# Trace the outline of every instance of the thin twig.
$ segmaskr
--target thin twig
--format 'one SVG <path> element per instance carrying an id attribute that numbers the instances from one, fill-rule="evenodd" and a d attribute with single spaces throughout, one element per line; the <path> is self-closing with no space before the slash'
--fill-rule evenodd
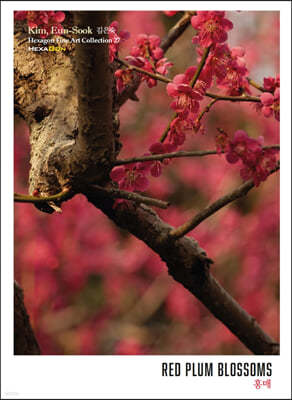
<path id="1" fill-rule="evenodd" d="M 73 192 L 68 188 L 64 188 L 63 191 L 51 196 L 43 197 L 41 197 L 26 195 L 15 193 L 14 194 L 14 202 L 31 203 L 45 203 L 51 201 L 57 201 L 64 200 L 71 196 Z"/>
<path id="2" fill-rule="evenodd" d="M 242 101 L 247 102 L 261 102 L 260 98 L 259 97 L 245 96 L 227 96 L 215 94 L 208 92 L 207 92 L 204 94 L 208 97 L 220 100 L 224 100 L 229 101 L 238 102 Z"/>
<path id="3" fill-rule="evenodd" d="M 114 164 L 115 166 L 128 164 L 138 162 L 163 160 L 164 159 L 178 158 L 187 157 L 198 157 L 210 155 L 215 155 L 219 153 L 215 150 L 208 150 L 204 151 L 181 151 L 169 153 L 159 154 L 155 154 L 147 156 L 135 157 L 127 159 L 116 160 Z M 280 149 L 280 145 L 272 145 L 270 146 L 264 146 L 263 149 Z M 225 152 L 223 151 L 222 150 L 221 154 Z"/>
<path id="4" fill-rule="evenodd" d="M 185 12 L 181 19 L 169 30 L 166 36 L 162 41 L 160 45 L 164 52 L 166 52 L 172 45 L 182 34 L 187 28 L 189 26 L 191 18 L 193 15 L 197 15 L 195 11 L 188 11 L 186 12 Z"/>
<path id="5" fill-rule="evenodd" d="M 190 83 L 190 86 L 193 88 L 195 85 L 199 77 L 202 70 L 203 69 L 207 59 L 211 48 L 211 46 L 210 46 L 206 48 L 205 49 L 200 62 L 196 71 L 193 78 L 192 79 Z"/>
<path id="6" fill-rule="evenodd" d="M 205 113 L 209 112 L 211 108 L 216 102 L 220 100 L 221 99 L 216 98 L 212 100 L 204 109 L 200 114 L 198 118 L 197 117 L 198 122 L 200 122 Z"/>
<path id="7" fill-rule="evenodd" d="M 216 101 L 220 100 L 231 101 L 237 102 L 235 101 L 255 102 L 259 102 L 261 101 L 259 97 L 247 96 L 228 96 L 206 92 L 206 96 L 215 99 Z M 143 69 L 130 64 L 123 60 L 116 58 L 116 61 L 130 69 L 135 70 L 135 71 L 149 76 L 157 80 L 161 81 L 165 83 L 171 83 L 172 80 L 162 75 L 156 73 L 152 73 Z M 204 66 L 199 66 L 192 80 L 191 84 L 192 88 L 195 84 L 203 67 Z M 260 90 L 265 91 L 263 88 L 257 87 Z M 209 106 L 215 104 L 211 102 Z"/>
<path id="8" fill-rule="evenodd" d="M 175 112 L 172 116 L 167 126 L 161 136 L 159 140 L 162 144 L 167 137 L 168 133 L 169 132 L 172 121 L 178 116 L 178 113 Z"/>
<path id="9" fill-rule="evenodd" d="M 250 85 L 259 90 L 263 92 L 264 92 L 268 91 L 266 90 L 260 85 L 251 79 L 249 78 L 247 78 L 247 82 L 248 81 Z"/>
<path id="10" fill-rule="evenodd" d="M 141 203 L 154 206 L 165 209 L 170 205 L 170 203 L 157 199 L 142 195 L 137 193 L 111 188 L 104 188 L 100 186 L 96 185 L 89 185 L 93 188 L 96 189 L 102 193 L 108 195 L 113 198 L 122 199 L 133 201 L 137 203 Z"/>
<path id="11" fill-rule="evenodd" d="M 239 198 L 244 196 L 255 186 L 252 180 L 249 180 L 236 189 L 230 193 L 220 198 L 193 217 L 193 218 L 177 228 L 172 230 L 169 234 L 171 237 L 176 239 L 180 238 L 192 230 L 196 227 L 203 221 L 207 218 L 226 205 Z M 279 165 L 269 173 L 271 174 L 278 170 L 280 167 Z"/>
<path id="12" fill-rule="evenodd" d="M 125 61 L 121 59 L 117 58 L 115 58 L 116 61 L 121 64 L 125 66 L 130 69 L 135 71 L 149 76 L 157 80 L 159 80 L 165 83 L 169 83 L 173 81 L 172 80 L 162 75 L 156 73 L 152 73 L 136 66 L 132 65 Z"/>

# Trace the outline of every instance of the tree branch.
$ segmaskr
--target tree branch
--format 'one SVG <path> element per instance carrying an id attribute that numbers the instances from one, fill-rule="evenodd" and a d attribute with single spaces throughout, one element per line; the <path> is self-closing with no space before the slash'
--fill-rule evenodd
<path id="1" fill-rule="evenodd" d="M 242 102 L 240 101 L 249 102 L 259 102 L 261 101 L 259 97 L 247 96 L 228 96 L 206 92 L 206 96 L 214 99 L 214 101 L 209 104 L 206 108 L 202 114 L 209 111 L 210 107 L 215 103 L 215 101 L 221 100 L 237 102 Z M 117 58 L 116 61 L 121 64 L 132 70 L 143 74 L 165 83 L 171 83 L 172 80 L 162 75 L 156 73 L 152 73 L 148 71 L 130 64 L 123 60 Z M 202 68 L 201 66 L 201 70 L 199 67 L 193 79 L 194 82 L 196 82 Z M 175 116 L 172 117 L 171 122 L 177 115 L 175 112 Z M 264 89 L 257 87 L 260 90 L 264 91 Z M 201 119 L 203 115 L 200 115 L 199 119 Z M 195 84 L 191 84 L 192 88 Z M 169 128 L 168 126 L 167 131 L 168 133 Z"/>
<path id="2" fill-rule="evenodd" d="M 254 81 L 250 78 L 247 78 L 247 82 L 248 81 L 250 85 L 259 90 L 262 92 L 266 92 L 268 90 L 266 90 L 260 85 Z"/>
<path id="3" fill-rule="evenodd" d="M 146 206 L 112 209 L 113 201 L 107 196 L 101 196 L 101 193 L 92 188 L 86 194 L 88 200 L 107 215 L 120 227 L 128 231 L 144 242 L 166 262 L 169 274 L 178 282 L 179 282 L 202 302 L 211 312 L 217 318 L 230 329 L 253 354 L 279 354 L 279 345 L 263 331 L 254 318 L 241 308 L 239 304 L 227 293 L 209 272 L 209 264 L 213 262 L 207 257 L 205 252 L 199 246 L 197 242 L 186 236 L 175 241 L 168 235 L 173 228 L 161 220 L 153 210 Z"/>
<path id="4" fill-rule="evenodd" d="M 134 201 L 136 203 L 141 203 L 158 207 L 164 209 L 168 208 L 169 204 L 169 203 L 161 200 L 149 197 L 136 193 L 113 188 L 107 188 L 101 187 L 97 185 L 91 185 L 91 186 L 99 191 L 104 194 L 108 194 L 111 198 L 120 199 L 125 199 L 130 201 Z"/>
<path id="5" fill-rule="evenodd" d="M 207 92 L 204 94 L 208 97 L 220 100 L 224 100 L 228 101 L 239 102 L 243 101 L 244 102 L 261 102 L 260 98 L 259 97 L 245 96 L 229 96 L 219 95 L 208 92 Z"/>
<path id="6" fill-rule="evenodd" d="M 125 61 L 119 58 L 115 58 L 115 62 L 116 61 L 122 65 L 126 66 L 127 68 L 135 71 L 146 75 L 151 77 L 154 79 L 159 80 L 165 83 L 169 83 L 173 81 L 172 80 L 162 75 L 156 73 L 152 73 L 134 65 L 132 65 Z"/>
<path id="7" fill-rule="evenodd" d="M 78 134 L 76 140 L 76 151 L 79 155 L 86 159 L 86 170 L 81 178 L 82 183 L 96 180 L 96 177 L 97 171 L 102 178 L 97 180 L 101 181 L 105 179 L 111 168 L 114 155 L 114 141 L 112 119 L 112 72 L 109 65 L 109 52 L 107 43 L 94 45 L 90 43 L 76 43 L 76 52 L 74 60 L 76 64 L 76 76 L 78 91 Z M 89 26 L 109 26 L 108 12 L 79 11 L 74 13 L 74 21 L 77 26 L 81 28 Z"/>
<path id="8" fill-rule="evenodd" d="M 191 18 L 193 15 L 197 15 L 195 11 L 188 11 L 186 12 L 185 12 L 181 19 L 169 30 L 167 35 L 166 36 L 162 41 L 160 47 L 166 52 L 173 44 L 182 34 L 187 28 L 189 26 Z"/>
<path id="9" fill-rule="evenodd" d="M 180 151 L 176 152 L 159 154 L 155 154 L 147 156 L 135 157 L 127 159 L 123 159 L 117 160 L 114 163 L 115 166 L 128 164 L 137 162 L 154 161 L 166 159 L 178 158 L 187 157 L 200 157 L 210 155 L 218 155 L 218 154 L 217 150 L 206 150 L 204 151 Z M 264 146 L 263 149 L 280 149 L 280 145 L 272 145 L 270 146 Z M 221 154 L 224 154 L 224 151 L 222 151 Z"/>
<path id="10" fill-rule="evenodd" d="M 210 216 L 228 204 L 239 198 L 244 196 L 255 186 L 252 180 L 250 180 L 245 183 L 241 185 L 241 186 L 230 193 L 220 198 L 209 206 L 207 207 L 196 215 L 190 220 L 185 223 L 178 228 L 174 229 L 170 232 L 170 236 L 177 239 L 183 236 L 192 230 L 196 227 L 203 221 Z M 279 164 L 275 169 L 271 171 L 270 175 L 280 169 Z"/>
<path id="11" fill-rule="evenodd" d="M 46 203 L 52 201 L 63 201 L 73 197 L 74 193 L 71 189 L 67 188 L 64 188 L 62 192 L 58 193 L 55 195 L 45 197 L 41 197 L 25 195 L 16 193 L 14 193 L 14 202 L 31 203 Z"/>
<path id="12" fill-rule="evenodd" d="M 213 99 L 202 111 L 199 115 L 197 119 L 198 124 L 199 123 L 205 114 L 208 113 L 213 105 L 221 99 L 215 98 L 217 99 Z"/>
<path id="13" fill-rule="evenodd" d="M 40 355 L 40 349 L 37 341 L 32 330 L 27 312 L 24 304 L 23 291 L 16 281 L 14 284 L 14 355 Z"/>

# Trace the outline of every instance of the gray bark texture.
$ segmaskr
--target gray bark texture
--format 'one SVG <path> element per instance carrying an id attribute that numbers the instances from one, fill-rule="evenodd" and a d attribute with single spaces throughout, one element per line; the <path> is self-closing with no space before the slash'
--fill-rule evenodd
<path id="1" fill-rule="evenodd" d="M 279 354 L 279 345 L 262 330 L 253 317 L 246 313 L 234 299 L 223 289 L 209 271 L 212 262 L 194 240 L 184 237 L 176 240 L 168 235 L 172 227 L 163 222 L 152 209 L 143 205 L 138 206 L 134 204 L 127 209 L 113 209 L 113 200 L 90 185 L 92 183 L 104 187 L 110 184 L 109 174 L 121 146 L 118 140 L 118 122 L 117 113 L 120 105 L 124 102 L 116 96 L 113 80 L 113 66 L 108 64 L 108 45 L 100 45 L 68 44 L 65 52 L 27 52 L 28 42 L 22 39 L 26 37 L 20 24 L 15 33 L 15 109 L 29 124 L 31 132 L 31 168 L 29 182 L 29 193 L 38 188 L 41 196 L 53 195 L 61 191 L 65 186 L 73 188 L 73 192 L 85 194 L 90 202 L 100 209 L 120 227 L 128 231 L 144 242 L 165 261 L 170 275 L 192 293 L 223 323 L 255 354 Z M 74 17 L 78 26 L 106 26 L 110 23 L 106 12 L 76 12 Z M 53 212 L 55 207 L 61 203 L 37 205 L 42 211 Z M 173 42 L 166 39 L 162 42 L 170 46 Z"/>

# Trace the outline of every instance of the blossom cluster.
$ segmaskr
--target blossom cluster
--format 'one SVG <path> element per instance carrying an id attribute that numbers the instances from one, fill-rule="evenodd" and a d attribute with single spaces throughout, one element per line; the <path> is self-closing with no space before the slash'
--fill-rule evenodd
<path id="1" fill-rule="evenodd" d="M 110 25 L 108 31 L 108 35 L 110 40 L 109 47 L 109 62 L 113 62 L 116 55 L 119 49 L 121 43 L 128 39 L 130 36 L 129 32 L 122 30 L 118 32 L 119 24 L 117 21 L 113 21 Z"/>
<path id="2" fill-rule="evenodd" d="M 207 89 L 211 87 L 215 78 L 218 87 L 224 88 L 228 94 L 233 95 L 241 94 L 243 90 L 248 91 L 248 83 L 246 79 L 248 72 L 243 58 L 244 54 L 244 49 L 240 47 L 236 47 L 231 50 L 225 42 L 227 39 L 227 33 L 233 26 L 232 22 L 225 18 L 225 12 L 221 11 L 199 11 L 191 19 L 192 26 L 197 30 L 197 34 L 193 37 L 192 42 L 198 45 L 197 51 L 201 59 L 205 49 L 210 46 L 209 54 L 197 79 L 193 82 L 197 69 L 195 66 L 188 67 L 184 74 L 179 74 L 174 77 L 172 82 L 167 85 L 167 94 L 174 99 L 170 106 L 178 114 L 171 124 L 168 141 L 176 145 L 182 145 L 186 137 L 185 130 L 204 133 L 204 129 L 198 116 L 200 108 L 200 101 L 203 99 Z"/>
<path id="3" fill-rule="evenodd" d="M 193 37 L 192 42 L 197 45 L 198 61 L 201 62 L 205 49 L 209 48 L 208 55 L 198 76 L 196 74 L 198 66 L 189 66 L 185 72 L 175 76 L 166 88 L 167 93 L 172 99 L 170 106 L 176 113 L 170 124 L 165 145 L 156 143 L 150 147 L 151 154 L 164 154 L 166 146 L 171 146 L 173 152 L 186 141 L 186 132 L 199 132 L 204 133 L 204 128 L 201 122 L 200 109 L 200 104 L 209 88 L 216 83 L 217 88 L 223 89 L 225 94 L 232 96 L 237 96 L 251 93 L 247 77 L 249 73 L 244 59 L 245 51 L 243 47 L 229 47 L 226 41 L 228 37 L 226 33 L 233 28 L 232 22 L 227 19 L 224 11 L 198 11 L 191 19 L 191 26 L 197 30 L 197 34 Z M 226 158 L 229 163 L 234 163 L 241 159 L 243 164 L 240 173 L 244 180 L 252 178 L 256 186 L 266 179 L 270 172 L 276 165 L 276 149 L 263 149 L 261 139 L 257 140 L 250 138 L 242 131 L 237 131 L 232 141 L 222 134 L 217 135 L 217 151 L 226 151 Z M 130 64 L 150 72 L 157 72 L 165 76 L 168 66 L 172 65 L 163 56 L 159 36 L 142 34 L 136 39 L 136 45 L 132 47 L 130 55 L 126 59 Z M 150 172 L 152 176 L 160 176 L 163 164 L 159 161 L 155 162 L 139 163 L 115 169 L 112 173 L 112 179 L 119 182 L 120 187 L 130 190 L 145 190 L 149 183 L 145 175 Z M 260 105 L 263 115 L 268 116 L 274 114 L 277 120 L 279 115 L 279 78 L 264 78 L 264 89 L 267 91 L 260 96 L 261 101 Z M 133 78 L 133 71 L 129 68 L 116 70 L 117 86 L 118 92 L 122 92 L 126 86 L 130 84 Z M 146 75 L 141 75 L 142 80 L 147 82 L 148 87 L 156 86 L 156 79 Z M 176 12 L 163 12 L 170 17 Z"/>
<path id="4" fill-rule="evenodd" d="M 130 51 L 130 55 L 126 57 L 127 62 L 131 65 L 141 68 L 146 71 L 154 74 L 158 73 L 161 75 L 166 75 L 169 69 L 173 64 L 163 57 L 164 53 L 162 48 L 160 46 L 161 41 L 158 35 L 153 35 L 139 34 L 135 44 Z M 116 71 L 115 75 L 117 79 L 117 89 L 120 94 L 133 78 L 132 72 L 130 68 L 125 69 L 120 69 Z M 150 76 L 140 73 L 141 81 L 145 81 L 148 87 L 151 88 L 157 85 L 157 80 Z"/>
<path id="5" fill-rule="evenodd" d="M 261 103 L 259 108 L 264 116 L 267 117 L 274 115 L 275 119 L 279 121 L 280 119 L 280 76 L 277 74 L 276 78 L 269 77 L 264 79 L 264 83 L 263 87 L 265 91 L 260 97 Z"/>
<path id="6" fill-rule="evenodd" d="M 232 164 L 236 163 L 241 159 L 242 165 L 240 172 L 240 174 L 243 180 L 247 180 L 252 179 L 256 187 L 257 186 L 268 177 L 270 173 L 277 165 L 277 159 L 276 154 L 278 153 L 278 149 L 272 148 L 263 148 L 263 136 L 256 139 L 250 138 L 245 131 L 239 130 L 235 132 L 233 139 L 230 140 L 225 132 L 221 132 L 216 136 L 217 152 L 219 153 L 223 151 L 225 152 L 227 161 Z"/>
<path id="7" fill-rule="evenodd" d="M 225 18 L 225 11 L 197 11 L 196 15 L 192 17 L 191 22 L 192 26 L 198 31 L 197 35 L 193 37 L 193 43 L 196 43 L 205 48 L 215 44 L 222 43 L 227 40 L 227 32 L 233 28 L 232 22 Z"/>
<path id="8" fill-rule="evenodd" d="M 156 160 L 139 162 L 127 164 L 121 167 L 117 167 L 112 170 L 110 175 L 111 179 L 119 184 L 119 188 L 123 190 L 132 191 L 145 191 L 149 185 L 149 181 L 147 177 L 149 174 L 154 177 L 159 177 L 162 172 L 162 165 L 168 165 L 170 159 L 165 159 L 162 161 Z M 162 143 L 158 142 L 153 144 L 149 147 L 149 153 L 144 154 L 145 156 L 157 154 L 161 154 L 170 153 L 174 151 L 176 147 L 168 143 Z M 115 204 L 123 202 L 124 201 L 119 201 Z"/>
<path id="9" fill-rule="evenodd" d="M 60 11 L 15 11 L 14 16 L 15 20 L 27 20 L 28 25 L 30 29 L 39 28 L 43 31 L 40 35 L 41 38 L 45 38 L 51 34 L 51 29 L 52 27 L 56 28 L 55 31 L 62 31 L 62 27 L 61 23 L 65 20 L 65 16 L 64 12 Z"/>

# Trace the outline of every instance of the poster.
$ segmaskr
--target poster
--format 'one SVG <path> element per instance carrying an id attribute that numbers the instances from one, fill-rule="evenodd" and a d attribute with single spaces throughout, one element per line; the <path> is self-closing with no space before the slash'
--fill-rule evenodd
<path id="1" fill-rule="evenodd" d="M 129 4 L 105 2 L 59 2 L 25 3 L 4 3 L 2 31 L 7 57 L 3 72 L 12 102 L 4 102 L 5 140 L 9 141 L 3 158 L 11 168 L 4 168 L 4 181 L 14 194 L 14 205 L 5 214 L 7 238 L 4 249 L 6 282 L 1 291 L 9 306 L 3 314 L 7 321 L 3 337 L 5 371 L 2 398 L 287 398 L 290 379 L 289 339 L 290 331 L 288 250 L 289 242 L 288 209 L 280 225 L 280 210 L 287 209 L 290 153 L 289 138 L 283 139 L 283 129 L 289 131 L 288 59 L 280 62 L 283 46 L 288 56 L 288 38 L 281 32 L 283 24 L 290 29 L 286 3 L 246 4 L 240 10 L 235 3 L 195 3 L 173 3 L 171 8 L 163 3 L 144 3 L 140 10 Z M 281 120 L 281 176 L 280 170 L 280 71 L 284 78 Z"/>

